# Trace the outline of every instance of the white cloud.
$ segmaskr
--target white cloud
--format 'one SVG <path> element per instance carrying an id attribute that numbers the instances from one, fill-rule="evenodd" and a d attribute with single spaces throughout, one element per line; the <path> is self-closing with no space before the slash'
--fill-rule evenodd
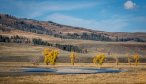
<path id="1" fill-rule="evenodd" d="M 124 8 L 127 9 L 134 9 L 136 7 L 136 3 L 135 3 L 130 0 L 126 1 L 124 4 Z"/>
<path id="2" fill-rule="evenodd" d="M 123 18 L 115 16 L 115 17 L 107 19 L 101 20 L 84 19 L 70 16 L 59 14 L 55 13 L 57 14 L 53 14 L 51 15 L 47 18 L 46 19 L 46 20 L 50 19 L 49 20 L 62 24 L 69 25 L 73 26 L 80 27 L 88 28 L 96 30 L 107 31 L 113 32 L 114 31 L 120 31 L 124 29 L 122 28 L 124 28 L 128 25 L 127 20 L 126 18 Z"/>

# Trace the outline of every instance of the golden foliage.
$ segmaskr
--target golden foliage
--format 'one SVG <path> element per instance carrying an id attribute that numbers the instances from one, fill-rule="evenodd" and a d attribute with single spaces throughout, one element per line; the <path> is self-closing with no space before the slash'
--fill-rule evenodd
<path id="1" fill-rule="evenodd" d="M 53 65 L 55 65 L 56 59 L 58 57 L 59 51 L 55 49 L 51 49 L 45 48 L 43 54 L 44 52 L 44 61 L 48 66 L 48 62 L 49 63 Z"/>
<path id="2" fill-rule="evenodd" d="M 105 54 L 100 54 L 96 55 L 93 59 L 93 63 L 96 64 L 102 65 L 104 63 L 105 59 Z"/>
<path id="3" fill-rule="evenodd" d="M 75 52 L 71 52 L 70 56 L 71 64 L 74 65 L 75 59 L 76 55 L 77 56 Z"/>
<path id="4" fill-rule="evenodd" d="M 140 57 L 138 53 L 136 53 L 132 56 L 128 55 L 128 61 L 129 65 L 131 65 L 131 61 L 134 61 L 135 65 L 137 66 L 139 62 L 139 57 Z"/>
<path id="5" fill-rule="evenodd" d="M 136 66 L 138 65 L 139 61 L 139 54 L 135 53 L 133 56 L 134 61 Z"/>

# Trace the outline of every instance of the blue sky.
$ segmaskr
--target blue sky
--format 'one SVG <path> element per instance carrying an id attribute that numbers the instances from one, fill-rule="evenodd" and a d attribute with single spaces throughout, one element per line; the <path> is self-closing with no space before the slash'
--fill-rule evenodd
<path id="1" fill-rule="evenodd" d="M 24 18 L 34 19 L 44 21 L 51 21 L 56 22 L 62 24 L 74 26 L 87 28 L 89 29 L 105 31 L 112 32 L 146 32 L 146 0 L 1 0 L 0 3 L 0 13 L 13 15 L 17 17 Z"/>

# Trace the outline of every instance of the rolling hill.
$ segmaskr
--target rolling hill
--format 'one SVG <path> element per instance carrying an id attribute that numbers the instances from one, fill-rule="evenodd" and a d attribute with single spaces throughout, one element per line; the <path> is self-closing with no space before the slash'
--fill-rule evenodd
<path id="1" fill-rule="evenodd" d="M 59 48 L 62 50 L 70 51 L 73 49 L 78 51 L 76 52 L 84 53 L 84 54 L 81 54 L 81 56 L 93 56 L 99 53 L 103 52 L 108 54 L 111 53 L 118 54 L 119 56 L 123 56 L 123 55 L 128 53 L 132 54 L 136 52 L 142 55 L 143 57 L 146 53 L 146 33 L 144 32 L 137 32 L 133 33 L 125 32 L 109 32 L 94 30 L 77 27 L 67 26 L 68 25 L 63 25 L 49 21 L 39 21 L 30 19 L 22 18 L 17 18 L 17 17 L 6 14 L 0 14 L 0 42 L 14 43 L 18 43 L 34 45 L 36 44 L 38 45 L 51 46 Z M 85 51 L 86 49 L 88 53 L 85 54 Z M 2 38 L 4 35 L 4 39 Z"/>
<path id="2" fill-rule="evenodd" d="M 39 21 L 30 19 L 22 18 L 17 18 L 13 16 L 6 14 L 0 14 L 0 26 L 2 31 L 2 28 L 7 28 L 12 29 L 19 30 L 27 32 L 31 32 L 33 33 L 47 35 L 59 38 L 66 39 L 82 39 L 87 40 L 104 41 L 128 41 L 145 42 L 146 40 L 146 33 L 144 32 L 137 32 L 133 33 L 127 32 L 107 32 L 95 30 L 88 29 L 77 27 L 75 27 L 64 25 L 59 24 L 54 22 L 48 21 Z"/>

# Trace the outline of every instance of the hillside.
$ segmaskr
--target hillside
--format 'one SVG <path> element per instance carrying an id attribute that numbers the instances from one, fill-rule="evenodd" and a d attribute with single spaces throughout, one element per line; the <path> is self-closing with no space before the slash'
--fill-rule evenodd
<path id="1" fill-rule="evenodd" d="M 128 41 L 145 42 L 146 40 L 146 34 L 144 31 L 143 33 L 141 32 L 130 33 L 126 32 L 107 32 L 94 30 L 77 27 L 75 27 L 64 25 L 63 25 L 49 21 L 39 21 L 30 19 L 22 18 L 17 18 L 13 16 L 5 14 L 0 14 L 0 20 L 1 28 L 4 28 L 9 27 L 10 29 L 23 30 L 21 31 L 31 32 L 33 33 L 47 35 L 59 38 L 66 39 L 82 39 L 87 40 L 104 41 Z"/>
<path id="2" fill-rule="evenodd" d="M 12 43 L 17 44 L 19 43 L 29 45 L 40 45 L 54 47 L 67 51 L 76 50 L 76 52 L 83 53 L 81 56 L 93 56 L 99 53 L 103 52 L 109 55 L 111 54 L 109 53 L 117 54 L 120 56 L 124 56 L 124 55 L 129 53 L 132 54 L 136 52 L 142 55 L 143 57 L 146 53 L 146 43 L 144 42 L 146 38 L 146 33 L 139 32 L 135 33 L 119 32 L 111 32 L 95 31 L 93 30 L 76 27 L 68 26 L 59 24 L 49 21 L 39 21 L 28 19 L 17 18 L 13 16 L 1 14 L 0 17 L 0 42 Z"/>

